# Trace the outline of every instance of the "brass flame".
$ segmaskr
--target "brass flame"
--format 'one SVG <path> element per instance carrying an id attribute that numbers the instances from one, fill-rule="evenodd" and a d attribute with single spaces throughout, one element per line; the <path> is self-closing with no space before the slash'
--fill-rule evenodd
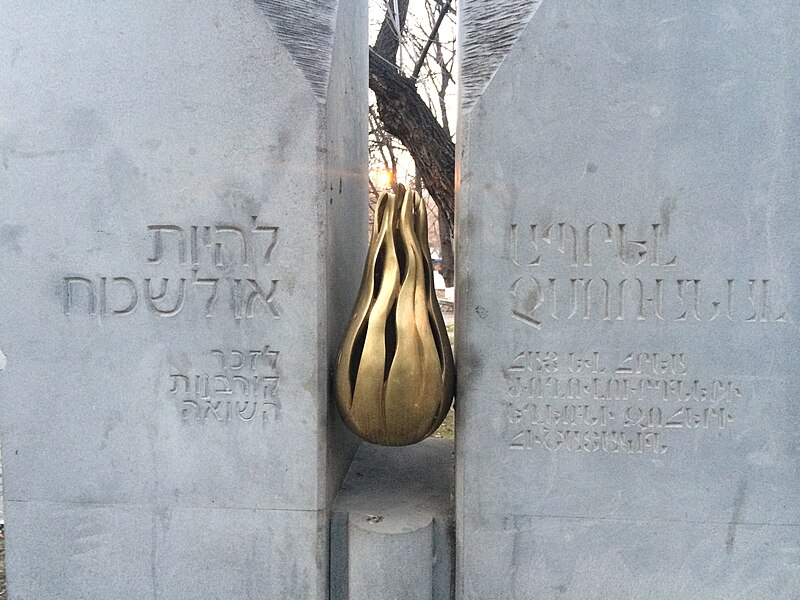
<path id="1" fill-rule="evenodd" d="M 363 276 L 353 313 L 342 343 L 335 372 L 335 395 L 340 412 L 348 427 L 360 437 L 372 443 L 391 446 L 400 446 L 416 443 L 431 435 L 440 425 L 449 411 L 454 393 L 454 361 L 446 329 L 434 290 L 432 269 L 427 241 L 427 210 L 420 196 L 399 186 L 398 194 L 383 193 L 376 204 L 374 225 Z"/>

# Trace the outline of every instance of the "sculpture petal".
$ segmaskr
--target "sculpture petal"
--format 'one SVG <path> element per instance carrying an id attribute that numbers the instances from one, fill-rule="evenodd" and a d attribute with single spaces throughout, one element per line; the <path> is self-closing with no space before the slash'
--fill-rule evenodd
<path id="1" fill-rule="evenodd" d="M 359 436 L 373 443 L 388 445 L 408 445 L 428 437 L 443 421 L 451 405 L 454 388 L 454 363 L 444 322 L 434 293 L 431 263 L 427 247 L 427 219 L 425 205 L 417 194 L 400 187 L 398 195 L 383 194 L 376 205 L 376 217 L 361 285 L 351 320 L 343 340 L 335 373 L 335 388 L 337 404 L 346 424 Z"/>

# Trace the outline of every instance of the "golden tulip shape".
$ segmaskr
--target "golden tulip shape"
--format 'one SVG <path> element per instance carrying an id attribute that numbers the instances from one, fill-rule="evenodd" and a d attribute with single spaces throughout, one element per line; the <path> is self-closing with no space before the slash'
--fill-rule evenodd
<path id="1" fill-rule="evenodd" d="M 338 407 L 347 426 L 360 437 L 372 443 L 393 446 L 413 444 L 431 435 L 443 421 L 451 406 L 454 390 L 454 363 L 448 336 L 434 290 L 432 270 L 427 241 L 427 218 L 426 207 L 419 195 L 400 186 L 397 194 L 383 193 L 376 204 L 374 224 L 362 281 L 352 316 L 341 347 L 335 373 L 335 390 Z"/>

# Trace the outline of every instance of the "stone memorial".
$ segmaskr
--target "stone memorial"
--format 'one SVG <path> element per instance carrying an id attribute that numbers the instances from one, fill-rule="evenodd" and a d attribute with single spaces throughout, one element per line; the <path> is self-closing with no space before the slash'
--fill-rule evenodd
<path id="1" fill-rule="evenodd" d="M 201 598 L 323 598 L 327 597 L 329 509 L 357 444 L 337 418 L 330 400 L 329 375 L 361 272 L 340 265 L 363 265 L 366 242 L 366 3 L 360 0 L 179 2 L 3 4 L 0 14 L 0 274 L 0 387 L 9 597 L 22 599 Z"/>
<path id="2" fill-rule="evenodd" d="M 800 404 L 797 399 L 800 250 L 800 5 L 794 2 L 738 2 L 618 3 L 463 0 L 460 5 L 461 66 L 456 351 L 458 374 L 456 425 L 457 597 L 463 599 L 783 599 L 800 597 Z"/>

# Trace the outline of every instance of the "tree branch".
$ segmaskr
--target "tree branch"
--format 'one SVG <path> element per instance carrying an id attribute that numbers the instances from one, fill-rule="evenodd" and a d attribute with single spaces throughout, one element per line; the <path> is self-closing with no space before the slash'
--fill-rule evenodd
<path id="1" fill-rule="evenodd" d="M 373 50 L 391 63 L 395 63 L 398 49 L 399 49 L 401 33 L 404 29 L 408 10 L 409 0 L 397 0 L 398 14 L 394 15 L 394 0 L 387 0 L 387 11 L 374 45 Z M 400 26 L 396 31 L 396 24 Z"/>
<path id="2" fill-rule="evenodd" d="M 444 19 L 451 6 L 452 0 L 447 0 L 443 6 L 436 22 L 416 63 L 411 76 L 413 79 L 417 79 L 426 58 L 428 52 L 433 42 L 436 37 Z"/>
<path id="3" fill-rule="evenodd" d="M 378 56 L 371 54 L 369 63 L 369 84 L 375 95 L 379 114 L 386 132 L 398 138 L 412 155 L 426 187 L 439 208 L 445 212 L 448 222 L 452 225 L 454 210 L 455 145 L 415 88 L 414 80 L 401 74 L 394 68 L 389 67 Z"/>

